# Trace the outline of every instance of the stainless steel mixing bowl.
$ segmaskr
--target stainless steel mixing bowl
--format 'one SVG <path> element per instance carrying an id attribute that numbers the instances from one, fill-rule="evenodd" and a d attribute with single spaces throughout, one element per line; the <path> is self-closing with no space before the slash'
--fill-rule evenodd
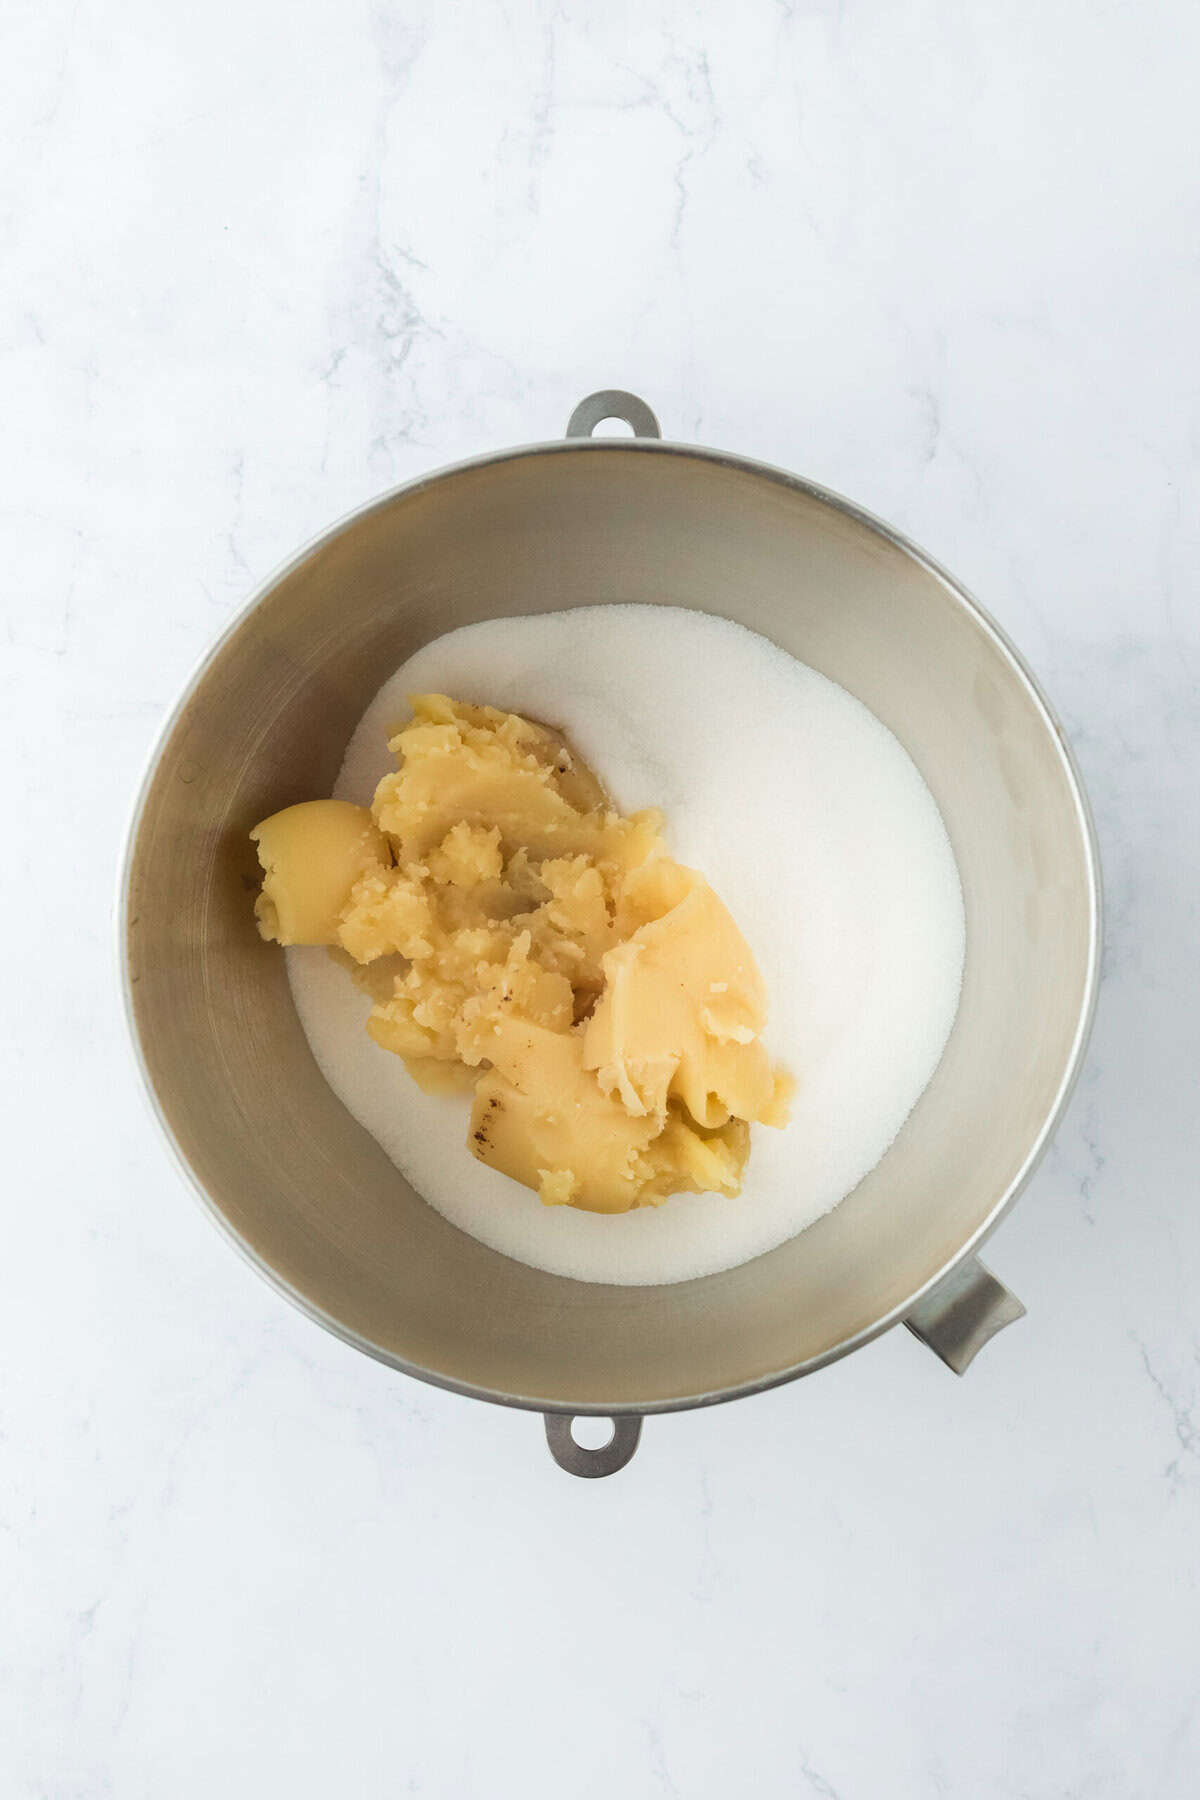
<path id="1" fill-rule="evenodd" d="M 731 1399 L 812 1372 L 903 1319 L 960 1372 L 983 1340 L 1022 1310 L 973 1254 L 1027 1181 L 1063 1109 L 1084 1049 L 1098 980 L 1098 858 L 1080 781 L 1062 733 L 1030 673 L 996 627 L 948 575 L 898 535 L 845 501 L 792 476 L 738 457 L 660 441 L 652 412 L 632 396 L 608 392 L 581 403 L 563 441 L 491 455 L 397 489 L 331 530 L 265 586 L 209 655 L 169 723 L 141 796 L 128 853 L 122 926 L 128 1003 L 139 1059 L 164 1130 L 217 1222 L 277 1288 L 332 1332 L 407 1373 L 482 1399 L 542 1411 L 557 1460 L 578 1474 L 608 1474 L 631 1456 L 644 1414 Z M 422 1200 L 323 1082 L 293 1010 L 281 955 L 257 939 L 250 905 L 259 874 L 247 830 L 267 812 L 330 790 L 351 731 L 380 682 L 426 640 L 477 619 L 620 601 L 700 608 L 746 624 L 858 695 L 906 746 L 941 808 L 959 864 L 968 919 L 961 1009 L 939 1069 L 890 1151 L 844 1203 L 793 1241 L 737 1269 L 677 1286 L 638 1289 L 581 1284 L 514 1263 L 455 1229 Z M 569 1420 L 587 1412 L 612 1416 L 616 1434 L 603 1451 L 578 1447 Z M 595 439 L 589 433 L 608 415 L 626 419 L 638 436 Z"/>

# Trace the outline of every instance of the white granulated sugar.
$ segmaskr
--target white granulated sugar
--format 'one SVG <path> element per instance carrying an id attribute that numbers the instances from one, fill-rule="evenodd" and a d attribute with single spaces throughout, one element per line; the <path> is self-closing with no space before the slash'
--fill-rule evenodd
<path id="1" fill-rule="evenodd" d="M 660 806 L 672 854 L 704 872 L 735 918 L 760 963 L 771 1005 L 766 1045 L 799 1083 L 792 1121 L 783 1132 L 757 1125 L 741 1197 L 675 1195 L 661 1206 L 614 1217 L 543 1206 L 535 1194 L 476 1162 L 466 1148 L 467 1101 L 428 1096 L 363 1030 L 369 1002 L 322 948 L 288 951 L 292 994 L 315 1056 L 332 1088 L 431 1205 L 486 1244 L 527 1264 L 581 1280 L 627 1284 L 670 1283 L 727 1269 L 781 1244 L 837 1204 L 884 1155 L 939 1061 L 956 1013 L 964 954 L 964 916 L 956 865 L 938 809 L 908 755 L 880 721 L 844 690 L 741 626 L 694 612 L 643 606 L 605 606 L 470 625 L 423 647 L 379 692 L 354 734 L 334 793 L 366 805 L 379 778 L 394 765 L 385 738 L 411 715 L 406 695 L 431 690 L 532 715 L 564 729 L 623 811 Z"/>

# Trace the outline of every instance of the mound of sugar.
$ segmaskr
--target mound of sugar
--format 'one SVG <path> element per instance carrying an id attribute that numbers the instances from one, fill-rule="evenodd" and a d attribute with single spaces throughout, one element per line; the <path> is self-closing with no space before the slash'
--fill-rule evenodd
<path id="1" fill-rule="evenodd" d="M 322 948 L 287 951 L 294 1002 L 318 1063 L 334 1091 L 432 1206 L 488 1245 L 527 1264 L 583 1280 L 637 1285 L 675 1282 L 735 1266 L 784 1242 L 838 1203 L 882 1157 L 925 1087 L 941 1055 L 957 1009 L 964 953 L 964 917 L 956 864 L 936 805 L 905 750 L 873 714 L 841 688 L 742 627 L 696 612 L 642 606 L 607 606 L 487 622 L 455 631 L 425 646 L 382 687 L 353 735 L 334 794 L 365 805 L 393 761 L 385 744 L 390 730 L 410 716 L 406 694 L 431 690 L 532 715 L 565 730 L 623 811 L 660 806 L 672 855 L 702 870 L 729 908 L 759 960 L 771 1004 L 767 1048 L 798 1078 L 793 1120 L 783 1132 L 757 1126 L 741 1197 L 676 1195 L 660 1207 L 613 1217 L 542 1205 L 535 1194 L 477 1163 L 465 1148 L 467 1101 L 423 1094 L 398 1059 L 374 1045 L 363 1028 L 369 1002 Z"/>

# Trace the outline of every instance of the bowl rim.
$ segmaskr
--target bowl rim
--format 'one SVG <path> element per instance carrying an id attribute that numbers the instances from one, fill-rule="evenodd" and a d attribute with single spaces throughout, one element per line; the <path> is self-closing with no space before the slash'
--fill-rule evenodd
<path id="1" fill-rule="evenodd" d="M 704 1408 L 759 1394 L 801 1378 L 843 1358 L 904 1321 L 916 1305 L 979 1250 L 1019 1198 L 1043 1158 L 1079 1079 L 1098 1001 L 1103 927 L 1102 873 L 1097 833 L 1080 770 L 1062 723 L 1028 664 L 996 619 L 945 567 L 892 525 L 840 494 L 780 467 L 732 452 L 659 438 L 587 437 L 533 442 L 466 458 L 403 481 L 336 519 L 275 567 L 199 657 L 149 749 L 131 809 L 119 862 L 116 926 L 117 972 L 129 1041 L 144 1096 L 179 1173 L 223 1236 L 275 1291 L 331 1334 L 383 1364 L 444 1391 L 528 1412 L 596 1417 L 647 1416 Z M 145 807 L 165 748 L 211 665 L 267 596 L 317 552 L 372 513 L 444 480 L 493 465 L 545 455 L 682 457 L 769 482 L 830 507 L 890 544 L 928 573 L 972 617 L 1016 675 L 1053 737 L 1078 818 L 1088 882 L 1088 953 L 1083 997 L 1068 1057 L 1046 1117 L 1022 1165 L 981 1224 L 928 1280 L 886 1314 L 815 1356 L 726 1388 L 639 1403 L 563 1402 L 483 1387 L 407 1360 L 348 1327 L 297 1289 L 241 1237 L 192 1168 L 163 1109 L 145 1055 L 135 1009 L 129 957 L 130 885 Z"/>

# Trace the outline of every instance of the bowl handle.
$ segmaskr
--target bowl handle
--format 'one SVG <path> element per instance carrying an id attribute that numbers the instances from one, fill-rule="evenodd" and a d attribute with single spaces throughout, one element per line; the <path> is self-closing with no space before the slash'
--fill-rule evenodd
<path id="1" fill-rule="evenodd" d="M 1025 1315 L 1026 1308 L 977 1258 L 969 1257 L 921 1299 L 904 1320 L 909 1330 L 930 1348 L 956 1373 L 962 1375 L 983 1345 L 1002 1328 Z"/>
<path id="2" fill-rule="evenodd" d="M 549 1413 L 544 1416 L 545 1432 L 550 1453 L 560 1468 L 569 1473 L 586 1478 L 598 1478 L 616 1473 L 629 1462 L 637 1448 L 643 1421 L 639 1415 L 623 1414 L 612 1419 L 613 1434 L 608 1443 L 596 1449 L 580 1445 L 574 1438 L 571 1428 L 575 1415 Z"/>
<path id="3" fill-rule="evenodd" d="M 661 431 L 655 415 L 646 402 L 631 393 L 620 390 L 601 390 L 586 397 L 574 408 L 568 423 L 566 433 L 567 438 L 590 438 L 597 425 L 607 418 L 620 419 L 629 425 L 636 437 L 661 439 Z"/>

